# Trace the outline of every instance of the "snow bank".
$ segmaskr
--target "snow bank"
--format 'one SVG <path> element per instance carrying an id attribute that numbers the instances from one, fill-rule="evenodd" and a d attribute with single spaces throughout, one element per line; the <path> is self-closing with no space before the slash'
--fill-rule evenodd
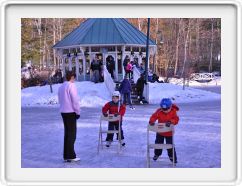
<path id="1" fill-rule="evenodd" d="M 184 102 L 194 102 L 220 99 L 220 95 L 218 94 L 207 91 L 186 87 L 185 90 L 182 90 L 182 86 L 173 84 L 163 83 L 149 83 L 150 103 L 153 104 L 158 104 L 163 97 L 167 97 L 174 98 L 174 101 L 179 103 Z M 50 85 L 43 86 L 39 86 L 22 89 L 21 98 L 22 103 L 22 107 L 35 106 L 58 106 L 58 95 L 57 97 L 58 89 L 61 84 L 54 84 L 53 87 L 53 93 L 50 93 Z M 110 96 L 108 91 L 104 83 L 100 83 L 94 84 L 93 82 L 86 81 L 82 82 L 77 82 L 75 83 L 77 87 L 80 100 L 80 107 L 98 107 L 103 106 L 106 102 L 110 100 Z"/>
<path id="2" fill-rule="evenodd" d="M 209 86 L 221 86 L 221 77 L 215 77 L 212 81 L 208 82 L 201 83 L 196 81 L 191 80 L 190 82 L 189 80 L 189 86 L 197 86 L 195 87 L 202 86 L 200 87 Z M 169 80 L 169 84 L 170 83 L 178 85 L 183 85 L 183 79 L 172 78 Z"/>
<path id="3" fill-rule="evenodd" d="M 24 107 L 27 106 L 53 106 L 58 105 L 58 88 L 62 85 L 60 84 L 56 84 L 52 86 L 53 88 L 53 93 L 50 93 L 50 87 L 49 85 L 45 86 L 39 86 L 22 89 L 21 98 L 22 103 L 20 104 Z M 109 99 L 110 101 L 110 96 L 108 91 L 104 83 L 100 83 L 96 84 L 92 82 L 86 81 L 82 81 L 84 82 L 77 82 L 75 83 L 77 87 L 79 96 L 80 98 L 80 106 L 83 107 L 97 107 L 102 105 L 108 101 Z"/>
<path id="4" fill-rule="evenodd" d="M 183 86 L 166 83 L 150 83 L 149 86 L 149 93 L 150 103 L 153 104 L 158 104 L 162 98 L 173 98 L 174 102 L 181 103 L 192 102 L 196 102 L 213 100 L 217 100 L 221 99 L 221 95 L 216 93 L 211 92 L 197 89 L 189 87 L 185 87 L 185 90 L 183 90 Z"/>

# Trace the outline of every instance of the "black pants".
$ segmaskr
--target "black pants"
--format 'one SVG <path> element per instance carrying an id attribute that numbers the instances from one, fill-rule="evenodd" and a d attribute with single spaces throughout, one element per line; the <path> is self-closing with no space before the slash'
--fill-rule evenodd
<path id="1" fill-rule="evenodd" d="M 64 143 L 63 158 L 66 159 L 72 159 L 76 158 L 75 150 L 74 149 L 74 145 L 76 138 L 76 113 L 72 112 L 74 113 L 61 113 L 63 119 L 64 125 Z"/>
<path id="2" fill-rule="evenodd" d="M 155 144 L 164 144 L 164 139 L 166 140 L 166 144 L 172 144 L 172 136 L 163 136 L 157 133 L 156 136 Z M 154 154 L 160 156 L 162 153 L 162 149 L 155 149 L 154 152 Z M 172 158 L 173 149 L 167 149 L 167 152 L 170 159 Z M 175 148 L 174 149 L 174 153 L 175 161 L 177 161 L 177 158 Z"/>
<path id="3" fill-rule="evenodd" d="M 113 71 L 115 70 L 111 69 L 108 69 L 108 71 L 111 75 L 112 79 L 114 79 L 114 72 Z"/>
<path id="4" fill-rule="evenodd" d="M 108 126 L 108 130 L 119 130 L 119 126 L 118 122 L 109 122 Z M 114 134 L 107 134 L 106 141 L 113 141 L 113 138 Z M 122 126 L 122 121 L 120 124 L 121 138 L 122 141 L 124 138 L 124 136 Z M 116 138 L 118 141 L 118 135 L 117 133 L 117 138 Z"/>
<path id="5" fill-rule="evenodd" d="M 128 70 L 125 71 L 125 76 L 128 76 L 129 79 L 133 78 L 132 77 L 133 72 Z"/>
<path id="6" fill-rule="evenodd" d="M 143 99 L 143 89 L 139 89 L 138 87 L 137 92 L 138 97 L 139 95 L 139 101 L 142 101 Z"/>

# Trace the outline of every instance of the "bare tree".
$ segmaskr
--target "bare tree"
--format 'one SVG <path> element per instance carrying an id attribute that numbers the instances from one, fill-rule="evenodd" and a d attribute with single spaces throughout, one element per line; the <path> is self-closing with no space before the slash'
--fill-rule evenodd
<path id="1" fill-rule="evenodd" d="M 57 19 L 53 18 L 53 46 L 56 42 L 56 20 Z M 54 64 L 54 68 L 55 70 L 57 65 L 56 62 L 56 54 L 54 48 L 53 51 L 53 58 Z"/>
<path id="2" fill-rule="evenodd" d="M 209 70 L 210 74 L 212 71 L 212 67 L 213 53 L 213 44 L 214 40 L 213 42 L 214 38 L 214 19 L 211 19 L 211 36 L 212 34 L 211 38 L 210 51 L 210 57 Z"/>
<path id="3" fill-rule="evenodd" d="M 176 49 L 175 56 L 176 54 L 175 59 L 174 74 L 175 76 L 177 73 L 178 62 L 179 54 L 179 49 L 181 30 L 182 19 L 179 19 L 178 28 L 178 32 L 176 42 Z"/>
<path id="4" fill-rule="evenodd" d="M 184 33 L 184 57 L 182 70 L 183 84 L 183 91 L 185 88 L 185 77 L 186 79 L 185 69 L 187 61 L 187 53 L 188 41 L 190 30 L 190 24 L 191 22 L 189 18 L 188 22 L 187 31 L 185 32 L 186 27 L 184 22 L 183 20 L 184 25 L 183 23 L 184 27 L 183 25 Z"/>
<path id="5" fill-rule="evenodd" d="M 42 21 L 41 23 L 41 18 L 36 19 L 32 20 L 34 21 L 34 25 L 35 25 L 38 32 L 39 38 L 39 52 L 41 55 L 42 51 L 41 47 L 42 45 L 42 34 L 41 25 Z M 40 56 L 39 61 L 40 70 L 41 70 L 43 65 L 43 62 Z"/>

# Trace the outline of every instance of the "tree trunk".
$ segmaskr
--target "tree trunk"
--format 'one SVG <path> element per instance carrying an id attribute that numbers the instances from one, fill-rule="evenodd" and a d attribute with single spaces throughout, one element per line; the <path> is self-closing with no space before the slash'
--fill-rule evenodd
<path id="1" fill-rule="evenodd" d="M 174 75 L 178 74 L 177 73 L 178 62 L 179 54 L 179 43 L 180 37 L 181 27 L 182 19 L 179 20 L 178 28 L 178 32 L 176 44 L 176 49 L 175 62 L 174 71 Z"/>
<path id="2" fill-rule="evenodd" d="M 57 19 L 53 18 L 53 46 L 56 42 L 56 20 Z M 53 50 L 53 56 L 54 68 L 55 70 L 57 66 L 56 61 L 56 53 L 54 48 Z"/>
<path id="3" fill-rule="evenodd" d="M 199 68 L 200 58 L 200 19 L 197 19 L 196 26 L 196 52 L 197 60 L 196 63 L 197 61 L 197 65 Z"/>
<path id="4" fill-rule="evenodd" d="M 141 30 L 141 21 L 139 17 L 138 19 L 138 28 L 140 32 Z"/>
<path id="5" fill-rule="evenodd" d="M 156 65 L 157 61 L 156 53 L 155 51 L 153 58 L 153 72 L 156 73 L 157 73 L 156 71 L 156 67 L 157 63 Z M 158 38 L 157 40 L 158 33 L 157 35 L 158 31 L 159 20 L 160 19 L 156 18 L 156 35 L 155 42 L 157 46 Z"/>
<path id="6" fill-rule="evenodd" d="M 211 19 L 211 23 L 212 29 L 211 27 L 212 31 L 211 29 L 212 34 L 211 32 L 212 35 L 211 38 L 210 53 L 210 57 L 209 70 L 210 74 L 212 71 L 212 67 L 213 53 L 213 47 L 214 33 L 214 21 L 215 20 Z"/>
<path id="7" fill-rule="evenodd" d="M 187 51 L 188 41 L 190 29 L 190 20 L 189 18 L 188 26 L 185 39 L 184 52 L 184 58 L 182 71 L 183 81 L 183 91 L 185 88 L 185 80 L 186 76 L 185 71 L 187 60 Z M 184 29 L 185 31 L 185 28 Z"/>

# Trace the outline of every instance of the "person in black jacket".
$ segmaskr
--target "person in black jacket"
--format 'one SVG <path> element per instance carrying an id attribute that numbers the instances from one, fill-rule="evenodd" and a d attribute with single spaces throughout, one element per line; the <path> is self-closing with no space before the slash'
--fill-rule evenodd
<path id="1" fill-rule="evenodd" d="M 114 74 L 115 64 L 114 60 L 112 56 L 109 56 L 109 57 L 106 64 L 108 72 L 111 74 L 112 79 L 114 79 Z"/>
<path id="2" fill-rule="evenodd" d="M 143 100 L 142 102 L 143 96 L 144 84 L 147 84 L 144 77 L 144 74 L 141 74 L 139 79 L 137 80 L 136 87 L 137 93 L 139 100 L 140 104 L 143 104 Z"/>
<path id="3" fill-rule="evenodd" d="M 100 62 L 98 61 L 98 57 L 97 54 L 91 63 L 91 69 L 93 73 L 92 81 L 95 83 L 98 83 L 99 81 L 100 72 L 101 68 Z"/>

